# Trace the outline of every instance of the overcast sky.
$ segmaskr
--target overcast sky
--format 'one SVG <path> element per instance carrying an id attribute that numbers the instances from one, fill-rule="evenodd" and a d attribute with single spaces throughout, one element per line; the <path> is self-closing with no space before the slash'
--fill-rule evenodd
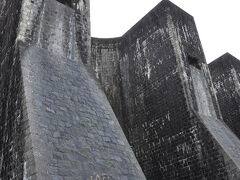
<path id="1" fill-rule="evenodd" d="M 192 15 L 194 16 L 207 61 L 208 63 L 214 60 L 226 52 L 230 53 L 237 58 L 240 59 L 240 0 L 170 0 L 175 4 Z M 91 16 L 91 32 L 93 37 L 116 37 L 121 36 L 136 23 L 155 6 L 162 0 L 90 0 Z"/>

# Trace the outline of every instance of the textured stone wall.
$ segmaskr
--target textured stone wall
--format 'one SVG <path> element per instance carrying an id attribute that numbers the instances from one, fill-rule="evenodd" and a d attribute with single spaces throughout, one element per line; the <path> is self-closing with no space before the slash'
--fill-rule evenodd
<path id="1" fill-rule="evenodd" d="M 122 120 L 123 118 L 123 109 L 122 105 L 124 104 L 121 92 L 121 81 L 119 63 L 120 56 L 121 38 L 107 39 L 92 38 L 91 57 L 92 55 L 91 61 L 91 65 L 94 71 L 96 77 L 101 84 L 103 88 L 105 93 L 107 96 L 110 103 L 113 108 L 115 114 L 118 118 L 119 122 L 122 127 L 124 127 L 124 124 Z M 127 128 L 123 128 L 124 131 Z"/>
<path id="2" fill-rule="evenodd" d="M 23 119 L 22 96 L 22 83 L 20 67 L 19 56 L 16 46 L 15 41 L 17 35 L 17 31 L 21 6 L 21 0 L 15 1 L 2 0 L 0 3 L 0 71 L 0 179 L 22 179 L 23 175 L 23 143 L 24 145 L 23 136 Z"/>
<path id="3" fill-rule="evenodd" d="M 21 14 L 21 18 L 18 37 L 18 40 L 20 40 L 26 44 L 26 46 L 33 43 L 38 44 L 43 44 L 46 46 L 53 46 L 51 41 L 47 39 L 49 37 L 54 39 L 57 36 L 61 36 L 63 32 L 61 27 L 66 24 L 61 24 L 61 21 L 54 21 L 59 18 L 57 16 L 64 17 L 64 14 L 61 14 L 61 8 L 56 9 L 52 6 L 46 6 L 46 2 L 47 3 L 52 5 L 58 3 L 59 7 L 63 7 L 68 6 L 61 3 L 56 1 L 52 1 L 46 0 L 47 1 L 39 0 L 23 0 L 23 6 Z M 63 41 L 65 42 L 56 42 L 57 44 L 61 44 L 64 49 L 64 53 L 68 53 L 65 51 L 70 51 L 75 50 L 82 53 L 79 58 L 85 63 L 89 61 L 91 41 L 90 32 L 90 5 L 89 0 L 73 0 L 69 6 L 69 12 L 71 8 L 74 13 L 71 18 L 64 21 L 64 23 L 68 23 L 69 27 L 73 28 L 66 37 Z M 71 36 L 76 36 L 76 42 L 68 42 Z M 50 34 L 45 29 L 52 29 L 53 27 L 57 31 Z M 77 45 L 77 49 L 69 47 L 74 46 Z M 38 42 L 42 40 L 44 42 Z M 57 26 L 58 28 L 54 27 Z M 61 40 L 63 39 L 59 38 Z"/>
<path id="4" fill-rule="evenodd" d="M 125 112 L 128 118 L 125 122 L 128 127 L 128 132 L 127 137 L 145 174 L 148 179 L 156 179 L 160 177 L 163 179 L 174 179 L 178 178 L 187 179 L 217 179 L 223 175 L 214 172 L 216 168 L 211 165 L 216 164 L 222 173 L 226 172 L 223 157 L 219 156 L 219 151 L 211 138 L 211 134 L 207 136 L 211 143 L 211 147 L 206 146 L 208 143 L 205 135 L 201 129 L 200 119 L 192 117 L 192 110 L 200 112 L 194 90 L 194 85 L 192 80 L 191 70 L 187 59 L 189 54 L 195 57 L 199 60 L 199 65 L 203 68 L 202 73 L 204 77 L 204 66 L 206 66 L 204 56 L 193 19 L 186 13 L 171 4 L 164 2 L 158 6 L 129 31 L 123 36 L 123 53 L 120 61 L 120 65 L 122 80 L 122 86 L 127 88 L 124 92 L 124 96 L 126 100 L 126 107 Z M 209 154 L 217 159 L 212 161 Z M 209 91 L 208 87 L 202 91 Z M 203 169 L 199 172 L 197 169 Z"/>
<path id="5" fill-rule="evenodd" d="M 234 133 L 240 138 L 240 130 L 239 132 L 240 124 L 239 118 L 240 116 L 240 65 L 240 61 L 228 53 L 227 53 L 210 63 L 209 66 L 213 81 L 213 83 L 217 93 L 217 96 L 221 111 L 223 119 L 227 125 L 231 128 Z"/>
<path id="6" fill-rule="evenodd" d="M 1 0 L 0 5 L 0 121 L 0 179 L 100 179 L 137 180 L 146 179 L 138 163 L 140 163 L 147 179 L 225 179 L 236 180 L 240 179 L 240 141 L 221 120 L 221 116 L 196 28 L 192 17 L 168 1 L 164 0 L 122 37 L 114 39 L 93 39 L 91 58 L 89 62 L 90 50 L 89 1 L 73 1 L 68 7 L 63 4 L 53 0 L 37 0 L 9 1 Z M 236 101 L 239 90 L 239 64 L 234 60 L 234 64 L 228 72 L 229 76 L 226 82 Z M 85 65 L 90 62 L 96 74 L 90 74 Z M 120 122 L 130 144 L 129 145 L 118 122 Z M 98 84 L 93 75 L 98 79 L 103 88 Z M 223 94 L 224 99 L 228 99 L 229 95 Z M 232 122 L 226 121 L 230 128 Z M 233 113 L 237 112 L 236 105 Z"/>
<path id="7" fill-rule="evenodd" d="M 94 80 L 90 78 L 83 64 L 79 64 L 76 60 L 58 56 L 51 54 L 44 49 L 34 48 L 26 49 L 22 66 L 25 92 L 31 132 L 32 143 L 36 168 L 37 178 L 42 179 L 86 179 L 129 179 L 134 180 L 145 179 L 140 167 L 134 155 L 106 98 L 101 90 L 96 84 Z M 25 177 L 33 177 L 29 171 Z"/>
<path id="8" fill-rule="evenodd" d="M 120 85 L 118 86 L 122 101 L 122 117 L 119 118 L 125 133 L 148 180 L 149 179 L 239 179 L 239 173 L 238 163 L 239 141 L 227 127 L 219 119 L 221 115 L 211 80 L 210 73 L 207 66 L 204 55 L 193 18 L 188 14 L 168 1 L 163 1 L 158 5 L 123 36 L 120 48 L 120 58 L 118 63 L 120 75 Z M 108 61 L 112 51 L 104 40 L 102 43 L 100 39 L 97 45 L 93 43 L 94 51 L 98 52 L 96 57 L 94 52 L 91 60 L 95 63 L 101 60 L 101 62 Z M 102 72 L 102 69 L 96 69 L 99 79 L 105 76 L 110 76 L 115 73 Z M 197 59 L 197 64 L 191 63 L 190 59 Z M 220 133 L 216 132 L 218 128 L 224 130 Z M 199 97 L 199 93 L 206 98 Z M 108 53 L 101 53 L 102 50 Z M 232 147 L 228 152 L 229 146 Z M 108 45 L 111 47 L 111 41 Z M 223 143 L 225 141 L 231 144 Z M 107 93 L 108 98 L 111 96 Z"/>
<path id="9" fill-rule="evenodd" d="M 39 11 L 39 21 L 35 21 L 35 15 L 23 14 L 21 20 L 18 41 L 21 42 L 21 68 L 23 76 L 24 99 L 26 103 L 28 130 L 28 142 L 24 147 L 32 150 L 24 156 L 24 178 L 29 179 L 70 179 L 74 180 L 85 179 L 128 179 L 134 180 L 145 179 L 145 177 L 110 106 L 104 94 L 97 84 L 95 80 L 90 76 L 80 58 L 83 52 L 79 51 L 77 44 L 78 38 L 76 24 L 75 10 L 56 1 L 50 0 L 45 0 L 44 2 L 31 4 L 25 0 L 23 7 L 30 12 L 32 8 Z M 32 34 L 28 35 L 29 29 L 32 30 Z M 35 30 L 31 29 L 35 25 Z"/>
<path id="10" fill-rule="evenodd" d="M 76 42 L 81 53 L 81 55 L 80 56 L 82 61 L 86 64 L 90 62 L 91 52 L 91 40 L 90 21 L 90 0 L 72 0 L 71 3 L 72 3 L 72 7 L 75 11 L 75 15 L 76 23 L 75 22 L 77 40 Z"/>

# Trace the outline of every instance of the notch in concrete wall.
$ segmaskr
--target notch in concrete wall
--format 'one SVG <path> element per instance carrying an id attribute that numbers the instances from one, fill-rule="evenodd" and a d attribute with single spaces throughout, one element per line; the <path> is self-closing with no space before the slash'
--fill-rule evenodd
<path id="1" fill-rule="evenodd" d="M 199 59 L 193 56 L 189 55 L 188 55 L 187 59 L 189 64 L 190 65 L 200 70 L 201 70 L 201 65 L 200 67 Z"/>
<path id="2" fill-rule="evenodd" d="M 72 4 L 71 0 L 56 0 L 59 2 L 67 6 L 72 7 L 71 4 Z"/>

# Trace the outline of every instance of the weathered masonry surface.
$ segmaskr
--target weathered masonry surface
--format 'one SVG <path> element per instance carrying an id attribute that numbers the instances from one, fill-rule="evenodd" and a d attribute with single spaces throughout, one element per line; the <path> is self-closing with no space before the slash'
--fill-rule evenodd
<path id="1" fill-rule="evenodd" d="M 23 172 L 23 150 L 24 138 L 23 127 L 25 123 L 23 118 L 22 93 L 22 85 L 20 65 L 19 58 L 19 54 L 15 44 L 15 40 L 17 35 L 17 29 L 19 21 L 21 5 L 22 0 L 16 1 L 1 0 L 0 3 L 0 71 L 0 179 L 21 179 Z"/>
<path id="2" fill-rule="evenodd" d="M 209 66 L 214 86 L 216 90 L 218 101 L 221 109 L 222 115 L 224 121 L 239 138 L 240 138 L 240 98 L 240 61 L 228 53 L 227 53 L 210 63 Z"/>
<path id="3" fill-rule="evenodd" d="M 84 19 L 79 20 L 76 14 L 79 9 L 80 13 L 86 12 L 82 6 L 86 1 L 73 2 L 68 6 L 59 2 L 51 0 L 40 1 L 24 0 L 20 2 L 1 2 L 5 8 L 1 12 L 6 12 L 1 22 L 5 25 L 3 31 L 5 36 L 1 36 L 1 53 L 8 59 L 1 59 L 1 110 L 0 179 L 55 179 L 64 180 L 69 179 L 74 180 L 103 179 L 134 180 L 145 179 L 144 175 L 105 95 L 96 81 L 88 73 L 83 63 L 87 63 L 87 58 L 84 54 L 89 56 L 90 40 L 86 46 L 79 46 L 83 40 L 85 44 L 90 37 L 90 31 L 82 32 L 82 27 L 78 27 L 80 23 L 88 27 Z M 18 30 L 9 33 L 9 29 Z M 5 17 L 12 17 L 6 22 Z M 89 37 L 84 38 L 84 34 Z M 80 35 L 83 39 L 79 40 Z M 74 2 L 77 8 L 75 9 Z"/>
<path id="4" fill-rule="evenodd" d="M 92 55 L 91 62 L 92 67 L 95 73 L 95 75 L 98 80 L 101 84 L 104 90 L 105 94 L 107 94 L 108 98 L 109 101 L 122 127 L 125 125 L 122 119 L 123 119 L 123 104 L 125 103 L 121 102 L 124 100 L 123 96 L 121 89 L 121 76 L 119 66 L 120 52 L 121 42 L 121 38 L 108 39 L 104 39 L 92 38 L 91 55 Z M 124 131 L 127 128 L 123 128 Z M 127 133 L 126 131 L 125 134 Z"/>
<path id="5" fill-rule="evenodd" d="M 227 54 L 210 64 L 211 76 L 204 54 L 193 17 L 167 0 L 163 0 L 157 6 L 121 37 L 108 39 L 90 38 L 90 5 L 89 0 L 0 0 L 0 179 L 29 180 L 157 180 L 240 180 L 240 144 L 238 131 L 239 109 L 239 89 L 240 65 L 238 60 Z"/>
<path id="6" fill-rule="evenodd" d="M 188 14 L 168 1 L 163 1 L 120 38 L 112 39 L 106 39 L 92 38 L 92 66 L 95 71 L 96 78 L 100 81 L 130 144 L 131 145 L 147 179 L 239 179 L 239 140 L 221 120 L 222 116 L 219 107 L 209 72 L 193 18 Z"/>

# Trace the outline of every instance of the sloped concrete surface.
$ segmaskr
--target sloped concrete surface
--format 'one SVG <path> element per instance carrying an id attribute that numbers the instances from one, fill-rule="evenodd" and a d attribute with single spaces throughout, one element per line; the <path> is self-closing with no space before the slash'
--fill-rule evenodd
<path id="1" fill-rule="evenodd" d="M 226 168 L 231 173 L 228 173 L 229 179 L 232 180 L 239 180 L 240 178 L 240 170 L 239 172 L 240 166 L 240 141 L 238 138 L 229 128 L 223 121 L 218 119 L 215 117 L 208 116 L 201 114 L 199 114 L 195 113 L 195 114 L 203 124 L 207 130 L 219 146 L 219 149 L 223 156 Z"/>
<path id="2" fill-rule="evenodd" d="M 129 180 L 140 180 L 145 178 L 139 165 L 129 145 L 111 108 L 104 94 L 90 77 L 83 65 L 72 59 L 68 59 L 60 56 L 56 56 L 43 49 L 36 47 L 32 47 L 27 49 L 21 61 L 22 65 L 23 78 L 30 129 L 34 159 L 36 163 L 36 169 L 37 179 L 93 179 L 97 178 Z M 27 174 L 26 177 L 31 177 L 31 174 Z"/>

